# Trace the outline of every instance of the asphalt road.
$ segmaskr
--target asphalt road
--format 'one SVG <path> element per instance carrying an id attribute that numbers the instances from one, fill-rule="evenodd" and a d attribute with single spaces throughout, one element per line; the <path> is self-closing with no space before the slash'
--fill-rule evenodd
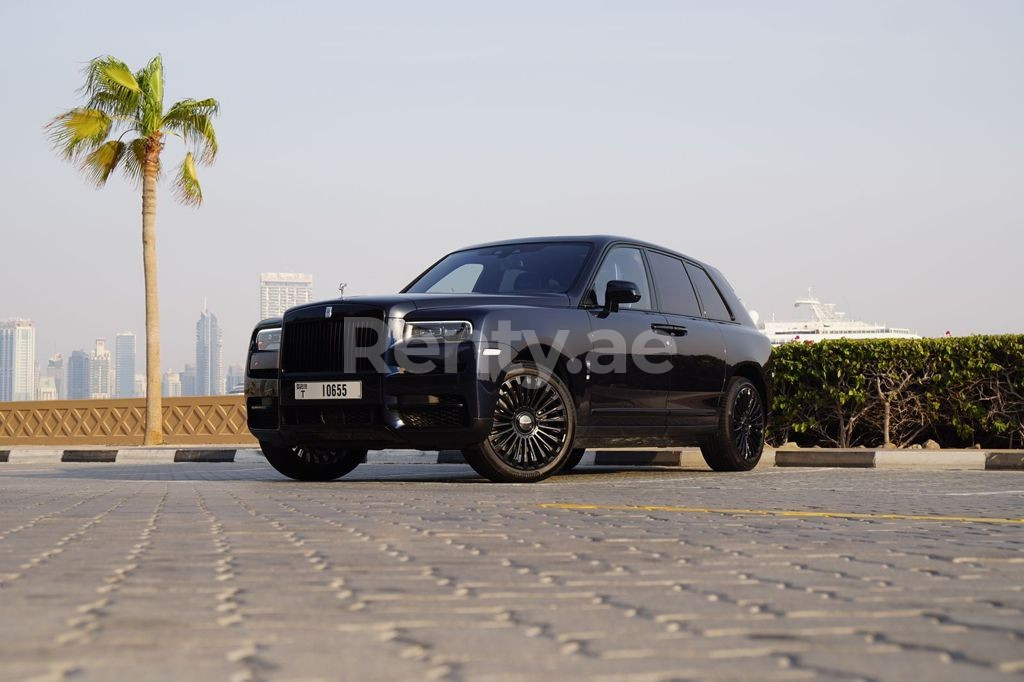
<path id="1" fill-rule="evenodd" d="M 287 482 L 263 464 L 33 465 L 0 464 L 0 679 L 150 680 L 447 680 L 903 679 L 952 680 L 1011 679 L 1024 673 L 1024 473 L 811 469 L 768 469 L 742 474 L 715 474 L 707 471 L 585 469 L 532 487 L 484 483 L 461 465 L 362 465 L 350 478 L 327 485 Z"/>

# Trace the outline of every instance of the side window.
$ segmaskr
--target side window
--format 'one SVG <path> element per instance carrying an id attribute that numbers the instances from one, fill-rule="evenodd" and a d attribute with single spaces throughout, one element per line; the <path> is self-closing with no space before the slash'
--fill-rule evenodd
<path id="1" fill-rule="evenodd" d="M 706 317 L 717 320 L 730 321 L 732 316 L 720 293 L 704 269 L 687 263 L 686 268 L 703 305 Z"/>
<path id="2" fill-rule="evenodd" d="M 594 284 L 594 292 L 598 306 L 604 305 L 604 295 L 608 281 L 621 280 L 633 282 L 638 286 L 641 296 L 638 302 L 631 304 L 623 304 L 621 308 L 632 308 L 642 310 L 648 310 L 652 308 L 648 280 L 646 270 L 641 252 L 638 248 L 628 247 L 615 247 L 607 255 L 596 276 Z"/>
<path id="3" fill-rule="evenodd" d="M 657 252 L 648 251 L 648 259 L 650 263 L 658 295 L 661 311 L 668 314 L 672 314 L 698 317 L 702 316 L 698 301 L 689 277 L 682 261 L 676 258 Z"/>
<path id="4" fill-rule="evenodd" d="M 425 293 L 472 293 L 477 282 L 483 270 L 483 265 L 478 263 L 467 263 L 455 269 L 446 275 L 429 288 Z"/>

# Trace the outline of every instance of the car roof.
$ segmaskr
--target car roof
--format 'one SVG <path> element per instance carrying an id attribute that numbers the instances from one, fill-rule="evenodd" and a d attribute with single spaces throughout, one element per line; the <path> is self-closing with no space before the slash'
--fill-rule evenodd
<path id="1" fill-rule="evenodd" d="M 584 242 L 593 244 L 601 249 L 610 244 L 620 242 L 626 242 L 640 246 L 668 252 L 687 259 L 706 267 L 704 263 L 697 259 L 665 246 L 630 237 L 614 235 L 560 235 L 552 236 L 521 238 L 489 242 L 469 246 L 456 250 L 461 251 L 482 248 L 529 243 L 576 242 Z"/>

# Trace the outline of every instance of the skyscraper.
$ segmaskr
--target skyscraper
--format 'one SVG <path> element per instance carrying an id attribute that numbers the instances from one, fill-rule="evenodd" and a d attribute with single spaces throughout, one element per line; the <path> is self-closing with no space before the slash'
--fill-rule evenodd
<path id="1" fill-rule="evenodd" d="M 111 397 L 111 384 L 110 379 L 112 365 L 110 352 L 106 346 L 105 339 L 97 339 L 90 360 L 89 385 L 89 397 L 93 399 L 105 399 Z"/>
<path id="2" fill-rule="evenodd" d="M 200 396 L 207 395 L 223 395 L 225 391 L 225 379 L 222 362 L 222 337 L 216 316 L 204 309 L 196 327 L 196 379 L 195 394 Z"/>
<path id="3" fill-rule="evenodd" d="M 41 376 L 38 384 L 36 399 L 41 401 L 44 400 L 58 400 L 58 393 L 56 383 L 53 377 L 49 376 Z"/>
<path id="4" fill-rule="evenodd" d="M 183 371 L 179 374 L 181 389 L 181 395 L 186 397 L 197 395 L 196 369 L 194 365 L 189 364 L 185 364 Z"/>
<path id="5" fill-rule="evenodd" d="M 57 396 L 56 399 L 66 399 L 65 366 L 63 355 L 59 353 L 56 353 L 48 359 L 46 368 L 43 373 L 43 378 L 52 379 Z"/>
<path id="6" fill-rule="evenodd" d="M 244 373 L 242 365 L 229 365 L 227 369 L 227 375 L 225 387 L 227 393 L 242 393 L 244 389 Z"/>
<path id="7" fill-rule="evenodd" d="M 182 397 L 182 386 L 179 373 L 169 369 L 163 378 L 162 396 L 167 397 Z"/>
<path id="8" fill-rule="evenodd" d="M 35 342 L 35 329 L 31 321 L 26 319 L 0 321 L 0 401 L 15 401 L 34 400 L 36 391 Z"/>
<path id="9" fill-rule="evenodd" d="M 136 335 L 132 332 L 119 332 L 115 338 L 115 353 L 114 357 L 115 375 L 114 397 L 121 398 L 131 398 L 136 396 L 135 377 L 136 353 Z"/>
<path id="10" fill-rule="evenodd" d="M 91 391 L 90 387 L 91 365 L 91 359 L 88 353 L 80 349 L 72 352 L 69 358 L 67 372 L 67 398 L 73 400 L 90 399 Z"/>
<path id="11" fill-rule="evenodd" d="M 309 274 L 297 273 L 280 273 L 266 272 L 260 274 L 260 320 L 282 315 L 285 310 L 294 306 L 310 302 L 312 298 L 313 284 L 313 276 Z"/>

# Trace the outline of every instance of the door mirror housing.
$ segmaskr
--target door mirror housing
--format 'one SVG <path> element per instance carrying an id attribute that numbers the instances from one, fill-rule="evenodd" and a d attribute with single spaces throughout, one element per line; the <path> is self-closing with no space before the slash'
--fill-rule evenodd
<path id="1" fill-rule="evenodd" d="M 636 283 L 630 281 L 618 280 L 611 280 L 606 284 L 604 310 L 606 313 L 617 312 L 620 305 L 635 303 L 641 300 L 641 294 L 639 288 Z"/>

